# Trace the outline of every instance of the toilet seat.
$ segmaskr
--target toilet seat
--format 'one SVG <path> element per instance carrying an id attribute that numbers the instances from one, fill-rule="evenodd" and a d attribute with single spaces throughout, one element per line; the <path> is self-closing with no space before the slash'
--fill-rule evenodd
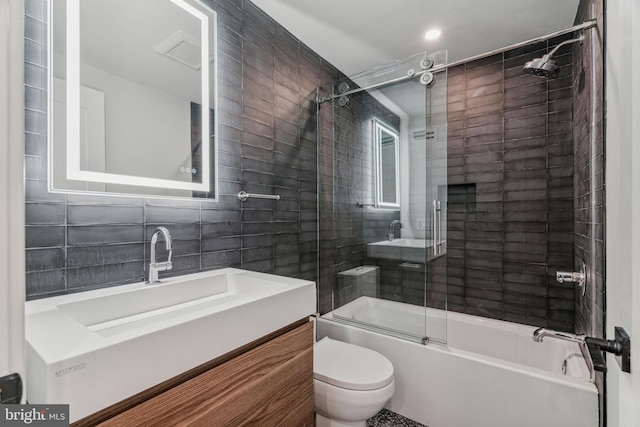
<path id="1" fill-rule="evenodd" d="M 393 381 L 393 366 L 387 358 L 372 350 L 325 337 L 314 345 L 314 379 L 345 389 L 362 391 L 379 389 L 388 385 Z"/>

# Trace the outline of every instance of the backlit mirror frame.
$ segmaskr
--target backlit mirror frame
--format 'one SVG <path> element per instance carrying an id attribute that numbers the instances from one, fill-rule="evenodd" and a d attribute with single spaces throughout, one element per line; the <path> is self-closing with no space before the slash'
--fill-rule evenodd
<path id="1" fill-rule="evenodd" d="M 204 4 L 196 1 L 198 5 L 208 10 L 209 16 L 187 2 L 189 0 L 168 0 L 200 20 L 201 36 L 201 127 L 201 135 L 205 138 L 213 133 L 212 144 L 202 144 L 202 183 L 175 181 L 171 180 L 82 170 L 80 164 L 81 160 L 80 85 L 80 12 L 81 0 L 67 0 L 66 19 L 67 24 L 66 33 L 67 57 L 66 61 L 67 73 L 66 95 L 67 99 L 67 179 L 110 184 L 134 185 L 142 188 L 140 194 L 97 192 L 56 189 L 49 189 L 56 192 L 142 197 L 165 198 L 185 198 L 173 196 L 159 196 L 155 194 L 144 195 L 144 187 L 161 188 L 206 193 L 214 192 L 214 198 L 197 198 L 197 200 L 216 201 L 218 196 L 217 171 L 217 118 L 213 122 L 213 130 L 209 124 L 209 112 L 212 107 L 217 116 L 217 36 L 213 37 L 213 62 L 209 51 L 210 45 L 209 41 L 210 19 L 213 19 L 213 31 L 217 29 L 217 13 Z M 215 161 L 214 165 L 210 164 L 210 149 L 214 149 Z M 52 182 L 53 165 L 49 164 L 49 182 Z M 210 101 L 210 88 L 214 90 L 213 106 Z M 210 67 L 214 67 L 214 78 L 210 81 Z M 215 177 L 214 184 L 210 186 L 212 169 Z M 53 74 L 50 69 L 50 88 Z M 52 137 L 50 120 L 49 136 Z M 50 151 L 50 164 L 52 158 Z"/>
<path id="2" fill-rule="evenodd" d="M 375 177 L 375 205 L 380 208 L 395 209 L 399 209 L 400 205 L 399 201 L 400 193 L 400 139 L 397 131 L 377 118 L 373 120 L 373 129 L 374 157 L 375 165 L 374 169 Z M 394 138 L 395 174 L 394 178 L 395 190 L 395 201 L 384 200 L 383 190 L 384 192 L 383 149 L 382 145 L 383 137 L 383 133 L 387 134 Z"/>

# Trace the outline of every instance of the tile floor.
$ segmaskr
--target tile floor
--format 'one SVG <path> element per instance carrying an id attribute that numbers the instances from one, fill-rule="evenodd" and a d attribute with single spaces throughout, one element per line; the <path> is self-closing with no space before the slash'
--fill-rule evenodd
<path id="1" fill-rule="evenodd" d="M 367 420 L 366 426 L 369 427 L 429 427 L 402 416 L 386 409 L 384 409 L 373 417 Z"/>

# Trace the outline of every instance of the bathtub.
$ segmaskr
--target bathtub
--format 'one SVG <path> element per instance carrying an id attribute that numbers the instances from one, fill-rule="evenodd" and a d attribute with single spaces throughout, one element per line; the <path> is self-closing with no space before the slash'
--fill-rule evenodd
<path id="1" fill-rule="evenodd" d="M 599 423 L 598 391 L 590 379 L 590 372 L 577 344 L 546 337 L 542 343 L 532 341 L 533 327 L 458 313 L 427 309 L 427 325 L 438 325 L 432 332 L 438 331 L 444 340 L 443 323 L 446 322 L 446 344 L 431 341 L 426 344 L 396 337 L 352 325 L 362 322 L 378 324 L 391 324 L 394 329 L 410 331 L 409 335 L 417 335 L 425 327 L 424 308 L 370 297 L 362 297 L 317 319 L 317 340 L 326 336 L 373 349 L 386 356 L 394 365 L 396 385 L 396 392 L 386 407 L 390 410 L 432 427 L 597 427 Z"/>

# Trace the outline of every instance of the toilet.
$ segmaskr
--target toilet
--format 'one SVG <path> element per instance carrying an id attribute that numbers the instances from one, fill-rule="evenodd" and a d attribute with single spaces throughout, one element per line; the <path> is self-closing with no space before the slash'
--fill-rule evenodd
<path id="1" fill-rule="evenodd" d="M 395 388 L 393 365 L 386 357 L 372 350 L 326 337 L 314 344 L 314 403 L 316 414 L 316 427 L 353 427 L 366 425 L 366 420 L 379 412 L 392 396 Z"/>

